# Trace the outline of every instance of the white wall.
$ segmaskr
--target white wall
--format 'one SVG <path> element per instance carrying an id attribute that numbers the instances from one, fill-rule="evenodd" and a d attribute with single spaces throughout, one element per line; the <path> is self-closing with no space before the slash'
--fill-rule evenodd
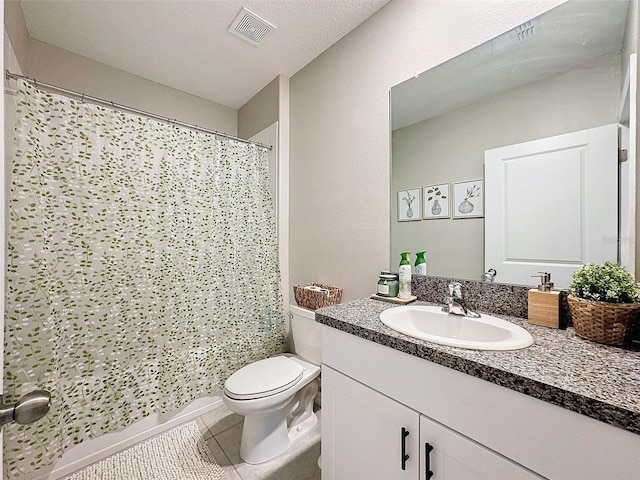
<path id="1" fill-rule="evenodd" d="M 392 137 L 391 248 L 392 255 L 407 250 L 412 252 L 427 250 L 427 274 L 479 280 L 482 273 L 495 265 L 484 266 L 484 218 L 458 220 L 447 219 L 407 222 L 397 222 L 397 191 L 427 185 L 480 179 L 484 177 L 484 150 L 567 133 L 618 122 L 621 68 L 617 66 L 597 69 L 576 69 L 505 93 L 410 126 L 395 130 Z"/>
<path id="2" fill-rule="evenodd" d="M 237 132 L 237 111 L 230 108 L 139 77 L 31 38 L 30 43 L 28 76 L 44 82 L 104 99 L 188 123 L 227 133 L 235 136 Z"/>
<path id="3" fill-rule="evenodd" d="M 237 135 L 237 111 L 230 108 L 142 78 L 39 41 L 29 37 L 20 4 L 13 0 L 4 2 L 5 12 L 5 38 L 9 38 L 23 74 L 40 81 L 156 114 L 188 123 L 234 135 Z"/>
<path id="4" fill-rule="evenodd" d="M 290 79 L 279 75 L 278 94 L 278 144 L 279 150 L 278 173 L 278 228 L 280 265 L 281 269 L 281 287 L 285 309 L 287 311 L 289 303 L 293 302 L 290 277 L 290 256 L 289 252 L 290 238 Z"/>
<path id="5" fill-rule="evenodd" d="M 238 110 L 238 136 L 241 138 L 250 138 L 267 128 L 271 125 L 278 121 L 279 111 L 279 86 L 280 82 L 283 77 L 278 76 L 255 95 Z"/>
<path id="6" fill-rule="evenodd" d="M 525 2 L 514 0 L 394 0 L 291 78 L 290 240 L 291 284 L 318 281 L 344 287 L 343 301 L 366 296 L 374 292 L 379 272 L 389 268 L 390 230 L 390 176 L 389 89 L 410 77 L 486 41 L 563 2 L 559 0 L 533 0 Z"/>
<path id="7" fill-rule="evenodd" d="M 5 56 L 5 68 L 15 73 L 26 74 L 26 69 L 28 61 L 29 37 L 20 2 L 15 0 L 4 0 L 4 6 L 5 48 L 4 54 Z M 8 48 L 9 36 L 11 39 L 9 49 L 16 63 L 12 64 L 7 63 Z"/>

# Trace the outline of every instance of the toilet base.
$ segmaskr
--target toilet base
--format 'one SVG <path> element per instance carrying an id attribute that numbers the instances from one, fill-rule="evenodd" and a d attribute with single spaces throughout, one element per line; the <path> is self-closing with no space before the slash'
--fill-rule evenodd
<path id="1" fill-rule="evenodd" d="M 312 429 L 319 421 L 313 410 L 313 399 L 318 390 L 318 381 L 314 380 L 300 390 L 285 408 L 266 415 L 245 415 L 240 448 L 240 456 L 245 463 L 252 464 L 259 464 L 270 460 L 285 452 Z"/>

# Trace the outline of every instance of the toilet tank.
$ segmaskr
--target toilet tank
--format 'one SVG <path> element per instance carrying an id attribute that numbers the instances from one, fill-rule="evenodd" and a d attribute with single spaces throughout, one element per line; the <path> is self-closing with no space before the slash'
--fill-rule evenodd
<path id="1" fill-rule="evenodd" d="M 290 304 L 291 333 L 293 341 L 293 345 L 294 353 L 306 360 L 317 365 L 321 365 L 322 332 L 321 329 L 322 325 L 314 321 L 315 316 L 314 311 Z"/>

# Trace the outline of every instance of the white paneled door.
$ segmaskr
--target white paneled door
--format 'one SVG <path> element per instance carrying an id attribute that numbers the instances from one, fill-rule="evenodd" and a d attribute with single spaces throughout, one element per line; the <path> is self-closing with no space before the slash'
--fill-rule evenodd
<path id="1" fill-rule="evenodd" d="M 557 287 L 567 288 L 571 281 L 571 275 L 583 263 L 617 262 L 618 252 L 618 124 L 604 126 L 485 151 L 485 269 L 494 268 L 499 272 L 501 282 L 519 284 L 535 284 L 531 276 L 541 271 L 550 272 Z"/>

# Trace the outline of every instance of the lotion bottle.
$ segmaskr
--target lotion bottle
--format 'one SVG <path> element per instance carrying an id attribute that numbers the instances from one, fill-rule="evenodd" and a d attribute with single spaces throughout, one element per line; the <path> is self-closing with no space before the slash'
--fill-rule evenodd
<path id="1" fill-rule="evenodd" d="M 411 295 L 411 265 L 409 259 L 410 251 L 406 251 L 401 253 L 401 259 L 399 267 L 399 293 L 398 297 L 401 299 L 410 299 Z"/>
<path id="2" fill-rule="evenodd" d="M 414 270 L 414 273 L 420 275 L 426 275 L 426 266 L 425 251 L 420 251 L 416 253 L 416 258 Z"/>

